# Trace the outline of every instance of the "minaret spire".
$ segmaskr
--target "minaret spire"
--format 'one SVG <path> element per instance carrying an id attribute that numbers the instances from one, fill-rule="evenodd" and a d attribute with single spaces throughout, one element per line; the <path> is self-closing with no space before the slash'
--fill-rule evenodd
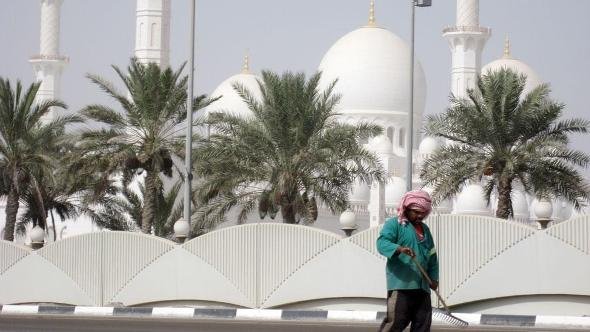
<path id="1" fill-rule="evenodd" d="M 249 52 L 247 50 L 243 60 L 242 70 L 241 73 L 245 74 L 249 74 L 250 72 L 249 56 Z"/>
<path id="2" fill-rule="evenodd" d="M 373 0 L 371 0 L 370 3 L 369 15 L 368 24 L 367 26 L 372 27 L 376 26 L 375 15 L 375 1 Z"/>
<path id="3" fill-rule="evenodd" d="M 61 75 L 64 67 L 69 61 L 68 57 L 61 55 L 59 50 L 60 30 L 60 13 L 62 0 L 41 0 L 40 53 L 32 57 L 29 61 L 32 65 L 35 72 L 36 81 L 41 83 L 36 99 L 37 103 L 47 100 L 56 99 L 60 98 Z M 52 109 L 42 120 L 51 121 L 55 115 Z"/>
<path id="4" fill-rule="evenodd" d="M 510 41 L 507 35 L 506 34 L 504 45 L 504 49 L 503 58 L 508 59 L 512 58 L 511 53 L 511 46 Z"/>

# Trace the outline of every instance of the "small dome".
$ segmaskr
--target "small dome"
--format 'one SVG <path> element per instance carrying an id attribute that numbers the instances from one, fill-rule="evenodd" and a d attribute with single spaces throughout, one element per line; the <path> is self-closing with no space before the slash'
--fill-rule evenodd
<path id="1" fill-rule="evenodd" d="M 478 184 L 470 184 L 465 186 L 456 199 L 454 213 L 457 214 L 484 215 L 490 215 L 490 211 L 487 205 L 486 201 L 484 197 L 484 190 L 482 186 Z"/>
<path id="2" fill-rule="evenodd" d="M 528 65 L 522 61 L 512 58 L 510 51 L 510 44 L 508 40 L 506 40 L 504 54 L 505 55 L 501 58 L 491 62 L 482 67 L 481 73 L 485 75 L 495 71 L 498 71 L 502 69 L 509 69 L 518 73 L 526 75 L 527 79 L 524 87 L 523 95 L 525 95 L 543 82 L 537 73 Z"/>
<path id="3" fill-rule="evenodd" d="M 351 190 L 351 194 L 349 200 L 356 203 L 358 202 L 360 203 L 364 202 L 365 203 L 369 201 L 370 199 L 370 189 L 368 185 L 369 184 L 358 182 L 360 181 L 356 181 L 353 186 Z"/>
<path id="4" fill-rule="evenodd" d="M 321 61 L 318 70 L 322 72 L 321 89 L 325 88 L 335 80 L 338 79 L 334 92 L 343 97 L 337 107 L 342 113 L 391 112 L 400 112 L 407 113 L 409 106 L 409 86 L 410 50 L 408 44 L 397 35 L 386 29 L 373 25 L 369 25 L 353 31 L 340 38 L 327 52 Z M 421 114 L 425 106 L 426 86 L 424 73 L 420 64 L 416 60 L 415 73 L 415 117 L 421 120 Z"/>
<path id="5" fill-rule="evenodd" d="M 392 154 L 393 148 L 393 146 L 389 138 L 385 135 L 380 135 L 370 139 L 368 145 L 367 143 L 367 148 L 371 151 L 375 153 L 384 154 Z"/>
<path id="6" fill-rule="evenodd" d="M 565 221 L 573 217 L 574 213 L 574 208 L 572 204 L 565 202 L 562 203 L 566 205 L 564 206 L 562 206 L 560 213 L 561 218 Z"/>
<path id="7" fill-rule="evenodd" d="M 441 145 L 437 139 L 433 137 L 427 136 L 425 136 L 420 143 L 419 148 L 419 154 L 422 156 L 427 156 L 432 154 L 438 149 L 442 146 Z"/>
<path id="8" fill-rule="evenodd" d="M 450 199 L 446 199 L 432 207 L 434 212 L 441 214 L 447 214 L 451 213 L 453 208 L 452 206 L 452 202 Z"/>
<path id="9" fill-rule="evenodd" d="M 573 206 L 569 203 L 561 199 L 556 199 L 552 200 L 553 210 L 552 219 L 556 221 L 563 221 L 567 220 L 571 218 L 573 214 Z"/>
<path id="10" fill-rule="evenodd" d="M 385 205 L 396 208 L 398 207 L 402 197 L 406 192 L 406 183 L 405 179 L 398 177 L 391 177 L 387 183 L 386 182 L 384 193 Z"/>
<path id="11" fill-rule="evenodd" d="M 252 113 L 246 104 L 233 87 L 234 84 L 240 84 L 253 94 L 257 99 L 261 100 L 261 94 L 257 76 L 248 72 L 232 76 L 224 81 L 211 93 L 210 97 L 216 97 L 220 96 L 222 97 L 205 108 L 205 115 L 214 112 L 225 112 L 229 114 L 246 117 L 251 115 Z"/>
<path id="12" fill-rule="evenodd" d="M 440 214 L 447 214 L 452 212 L 452 202 L 450 199 L 446 199 L 441 202 L 440 202 L 435 205 L 433 205 L 433 212 Z M 426 186 L 421 189 L 425 191 L 432 197 L 435 189 L 429 186 Z"/>

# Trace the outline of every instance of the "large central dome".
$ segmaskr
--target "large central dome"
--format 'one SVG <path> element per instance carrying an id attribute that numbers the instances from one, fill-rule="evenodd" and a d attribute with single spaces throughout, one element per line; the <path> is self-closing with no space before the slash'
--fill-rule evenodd
<path id="1" fill-rule="evenodd" d="M 380 113 L 384 111 L 407 113 L 409 108 L 410 58 L 410 50 L 406 42 L 393 33 L 383 28 L 369 25 L 350 32 L 338 40 L 328 51 L 323 58 L 318 68 L 323 73 L 321 87 L 325 89 L 333 80 L 339 79 L 334 92 L 343 96 L 337 109 L 343 113 Z M 416 60 L 415 73 L 415 99 L 414 109 L 419 119 L 424 108 L 426 91 L 424 74 L 420 65 Z"/>

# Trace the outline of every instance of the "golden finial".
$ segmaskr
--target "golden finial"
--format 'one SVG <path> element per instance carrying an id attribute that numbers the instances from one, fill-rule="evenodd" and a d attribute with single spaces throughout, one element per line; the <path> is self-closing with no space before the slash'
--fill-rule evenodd
<path id="1" fill-rule="evenodd" d="M 376 26 L 375 19 L 375 1 L 373 0 L 371 0 L 370 3 L 369 17 L 368 26 Z"/>
<path id="2" fill-rule="evenodd" d="M 250 73 L 249 61 L 249 57 L 248 53 L 250 52 L 246 51 L 246 53 L 244 57 L 242 69 L 242 73 L 246 74 Z"/>
<path id="3" fill-rule="evenodd" d="M 511 51 L 510 46 L 511 48 L 510 42 L 507 35 L 506 34 L 504 45 L 504 51 L 503 58 L 511 58 Z"/>

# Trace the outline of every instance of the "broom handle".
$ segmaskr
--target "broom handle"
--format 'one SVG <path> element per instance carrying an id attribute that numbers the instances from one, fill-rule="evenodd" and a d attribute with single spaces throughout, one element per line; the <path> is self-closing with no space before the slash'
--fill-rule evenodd
<path id="1" fill-rule="evenodd" d="M 418 268 L 425 279 L 426 279 L 430 286 L 434 285 L 432 280 L 424 269 L 414 256 L 410 256 L 412 260 Z M 448 314 L 450 311 L 445 302 L 440 294 L 437 289 L 433 289 L 439 300 L 442 303 L 445 310 Z"/>

